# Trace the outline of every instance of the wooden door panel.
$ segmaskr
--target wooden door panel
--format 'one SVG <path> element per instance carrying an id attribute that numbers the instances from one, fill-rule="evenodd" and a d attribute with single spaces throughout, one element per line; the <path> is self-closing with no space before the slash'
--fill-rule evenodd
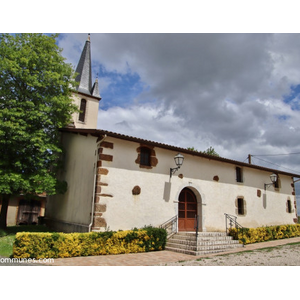
<path id="1" fill-rule="evenodd" d="M 38 219 L 40 212 L 41 205 L 40 201 L 36 200 L 29 200 L 22 199 L 19 203 L 18 217 L 17 224 L 19 225 L 36 224 L 38 223 Z"/>
<path id="2" fill-rule="evenodd" d="M 194 227 L 195 217 L 197 214 L 197 201 L 196 197 L 192 191 L 187 188 L 186 188 L 181 191 L 181 192 L 179 196 L 178 215 L 178 230 L 181 231 L 194 231 Z"/>
<path id="3" fill-rule="evenodd" d="M 185 219 L 180 219 L 179 217 L 178 222 L 178 230 L 180 231 L 184 231 L 185 229 Z"/>
<path id="4" fill-rule="evenodd" d="M 187 231 L 192 231 L 196 230 L 194 228 L 194 219 L 186 219 L 186 222 L 185 227 Z"/>

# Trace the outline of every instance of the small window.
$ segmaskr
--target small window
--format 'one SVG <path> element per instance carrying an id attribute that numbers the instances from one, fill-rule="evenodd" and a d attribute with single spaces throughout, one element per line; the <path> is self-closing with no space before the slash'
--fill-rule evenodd
<path id="1" fill-rule="evenodd" d="M 291 200 L 287 200 L 287 211 L 288 213 L 292 213 L 292 205 Z"/>
<path id="2" fill-rule="evenodd" d="M 276 189 L 280 189 L 281 185 L 281 182 L 279 177 L 277 174 L 277 179 L 275 183 L 274 184 L 274 188 Z"/>
<path id="3" fill-rule="evenodd" d="M 140 165 L 147 166 L 151 166 L 151 149 L 144 147 L 141 148 L 140 157 Z"/>
<path id="4" fill-rule="evenodd" d="M 240 215 L 244 215 L 245 213 L 244 203 L 244 199 L 242 198 L 238 198 L 237 200 L 238 210 L 238 214 Z"/>
<path id="5" fill-rule="evenodd" d="M 242 168 L 238 167 L 236 167 L 236 181 L 239 182 L 243 182 L 242 172 Z"/>
<path id="6" fill-rule="evenodd" d="M 156 154 L 154 148 L 149 145 L 142 145 L 142 144 L 136 149 L 137 151 L 137 157 L 135 161 L 135 163 L 139 165 L 140 168 L 151 169 L 154 167 L 156 167 L 158 163 L 158 159 L 156 158 Z"/>
<path id="7" fill-rule="evenodd" d="M 79 117 L 79 121 L 83 122 L 85 121 L 86 107 L 86 102 L 87 102 L 85 99 L 81 99 L 80 110 Z"/>

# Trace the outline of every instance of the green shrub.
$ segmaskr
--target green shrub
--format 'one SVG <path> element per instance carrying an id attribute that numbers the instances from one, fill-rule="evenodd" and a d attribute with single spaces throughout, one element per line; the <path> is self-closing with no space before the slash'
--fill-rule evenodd
<path id="1" fill-rule="evenodd" d="M 146 230 L 147 234 L 150 238 L 150 240 L 144 243 L 145 250 L 146 252 L 154 250 L 156 251 L 158 250 L 165 249 L 165 247 L 167 239 L 167 233 L 165 229 L 148 226 L 149 227 L 145 227 L 142 229 Z"/>
<path id="2" fill-rule="evenodd" d="M 272 226 L 253 228 L 247 228 L 239 229 L 233 228 L 229 229 L 229 235 L 233 236 L 234 239 L 239 240 L 242 244 L 247 244 L 266 241 L 279 239 L 295 237 L 300 236 L 300 224 L 296 224 L 294 225 L 288 225 Z"/>
<path id="3" fill-rule="evenodd" d="M 7 232 L 1 229 L 0 230 L 0 237 L 6 236 L 7 234 Z"/>
<path id="4" fill-rule="evenodd" d="M 163 229 L 150 227 L 146 227 L 138 230 L 137 229 L 124 231 L 112 232 L 69 233 L 71 234 L 61 233 L 33 233 L 25 232 L 17 233 L 13 248 L 13 257 L 20 258 L 52 258 L 65 257 L 84 256 L 127 253 L 144 252 L 159 250 L 163 250 L 165 248 L 167 232 Z"/>

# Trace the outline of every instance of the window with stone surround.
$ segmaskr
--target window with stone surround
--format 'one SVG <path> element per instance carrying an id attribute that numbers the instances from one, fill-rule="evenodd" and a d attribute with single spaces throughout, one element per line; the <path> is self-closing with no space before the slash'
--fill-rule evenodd
<path id="1" fill-rule="evenodd" d="M 244 198 L 242 197 L 238 197 L 236 200 L 236 214 L 240 216 L 242 216 L 246 215 L 246 202 Z"/>
<path id="2" fill-rule="evenodd" d="M 151 169 L 157 165 L 158 161 L 156 157 L 156 154 L 154 150 L 154 147 L 146 145 L 142 145 L 142 143 L 137 149 L 138 156 L 135 162 L 140 165 L 139 166 L 140 168 L 144 168 Z"/>
<path id="3" fill-rule="evenodd" d="M 288 199 L 287 202 L 287 210 L 286 208 L 287 213 L 292 213 L 292 203 L 290 199 Z"/>
<path id="4" fill-rule="evenodd" d="M 145 147 L 141 147 L 140 154 L 140 165 L 145 166 L 151 166 L 151 149 Z"/>

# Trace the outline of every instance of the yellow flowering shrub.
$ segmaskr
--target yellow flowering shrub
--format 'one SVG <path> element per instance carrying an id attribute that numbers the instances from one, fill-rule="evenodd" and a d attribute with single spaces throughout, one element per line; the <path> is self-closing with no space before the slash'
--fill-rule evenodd
<path id="1" fill-rule="evenodd" d="M 229 235 L 233 236 L 235 239 L 240 241 L 240 243 L 247 244 L 266 241 L 293 237 L 300 236 L 300 224 L 293 225 L 286 225 L 272 226 L 253 228 L 247 228 L 239 229 L 233 228 L 229 229 Z"/>
<path id="2" fill-rule="evenodd" d="M 156 250 L 163 250 L 165 247 L 167 234 L 164 229 L 149 227 L 142 229 L 138 229 L 114 232 L 68 233 L 35 233 L 21 232 L 16 234 L 16 238 L 13 247 L 13 257 L 18 258 L 54 258 L 63 257 L 86 256 L 97 255 L 116 254 L 129 253 L 146 252 Z"/>

